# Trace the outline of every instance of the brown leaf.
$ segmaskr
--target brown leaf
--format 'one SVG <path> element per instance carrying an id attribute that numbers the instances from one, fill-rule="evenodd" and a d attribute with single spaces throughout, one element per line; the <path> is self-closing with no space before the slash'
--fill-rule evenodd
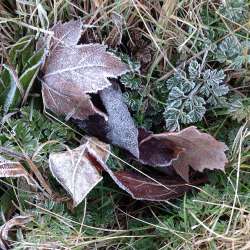
<path id="1" fill-rule="evenodd" d="M 85 142 L 88 142 L 88 151 L 91 151 L 93 155 L 94 153 L 95 158 L 98 158 L 100 161 L 105 162 L 108 160 L 110 153 L 110 145 L 103 142 L 94 137 L 89 137 L 87 136 L 84 138 Z"/>
<path id="2" fill-rule="evenodd" d="M 179 154 L 183 151 L 183 149 L 180 145 L 176 145 L 175 143 L 168 140 L 162 140 L 156 137 L 152 134 L 146 133 L 146 131 L 141 129 L 139 131 L 139 150 L 140 154 L 139 159 L 141 163 L 152 166 L 163 167 L 169 166 L 172 164 L 173 160 L 178 158 Z"/>
<path id="3" fill-rule="evenodd" d="M 5 224 L 0 227 L 0 247 L 2 250 L 6 250 L 9 249 L 9 239 L 8 234 L 9 236 L 9 231 L 14 227 L 21 227 L 28 223 L 32 220 L 32 217 L 30 216 L 15 216 L 10 220 L 5 223 Z"/>
<path id="4" fill-rule="evenodd" d="M 189 181 L 189 169 L 190 165 L 195 171 L 203 172 L 205 168 L 210 170 L 217 169 L 224 171 L 225 165 L 228 161 L 224 152 L 227 148 L 225 144 L 218 141 L 210 135 L 205 133 L 201 133 L 196 127 L 192 126 L 176 133 L 167 133 L 157 134 L 151 135 L 144 139 L 140 143 L 140 155 L 143 155 L 149 152 L 150 147 L 152 148 L 156 147 L 160 147 L 159 144 L 163 145 L 163 149 L 167 148 L 170 149 L 179 148 L 179 156 L 174 158 L 172 162 L 173 166 L 176 171 L 184 180 Z M 144 162 L 150 165 L 159 166 L 164 166 L 164 161 L 166 162 L 165 166 L 168 166 L 169 156 L 167 152 L 164 158 L 164 155 L 161 150 L 159 155 L 157 151 L 153 151 L 149 158 L 144 157 Z M 147 149 L 145 152 L 145 148 Z"/>
<path id="5" fill-rule="evenodd" d="M 52 48 L 52 50 L 56 49 L 56 48 L 58 45 L 63 46 L 72 46 L 77 45 L 78 42 L 81 36 L 82 28 L 83 25 L 81 20 L 71 20 L 71 21 L 63 23 L 62 25 L 61 21 L 60 21 L 53 26 L 51 30 L 55 33 L 54 34 L 50 43 L 52 43 L 50 45 Z"/>
<path id="6" fill-rule="evenodd" d="M 78 119 L 84 119 L 97 111 L 91 102 L 87 93 L 96 93 L 111 85 L 111 84 L 108 78 L 115 78 L 129 71 L 129 67 L 113 54 L 106 51 L 106 46 L 99 44 L 74 45 L 80 37 L 79 21 L 72 21 L 66 24 L 59 24 L 53 27 L 55 35 L 52 42 L 51 50 L 43 68 L 44 75 L 43 79 L 45 87 L 43 87 L 43 95 L 45 99 L 45 106 L 58 114 L 65 114 L 69 110 L 72 112 L 70 117 Z M 71 27 L 75 25 L 78 27 L 76 32 L 71 33 Z M 60 105 L 57 105 L 59 99 L 61 99 Z M 79 106 L 79 100 L 83 99 Z M 74 111 L 77 103 L 77 111 Z M 65 112 L 64 101 L 66 108 Z"/>
<path id="7" fill-rule="evenodd" d="M 96 166 L 95 164 L 99 165 L 99 163 L 108 158 L 109 152 L 109 146 L 95 139 L 91 142 L 89 140 L 79 147 L 75 149 L 64 152 L 50 154 L 49 163 L 50 169 L 53 175 L 57 180 L 69 193 L 73 199 L 74 203 L 74 206 L 77 206 L 86 196 L 102 179 L 102 177 L 97 169 L 103 168 L 100 166 Z M 88 151 L 91 151 L 93 156 L 97 159 L 94 165 L 93 162 L 88 156 Z"/>
<path id="8" fill-rule="evenodd" d="M 133 171 L 120 171 L 114 172 L 110 169 L 104 165 L 105 170 L 108 172 L 111 177 L 119 187 L 131 195 L 135 199 L 139 200 L 158 201 L 164 201 L 177 198 L 181 196 L 186 192 L 190 191 L 194 185 L 198 185 L 203 183 L 207 181 L 207 178 L 203 176 L 196 179 L 190 181 L 190 183 L 186 183 L 185 181 L 175 174 L 170 176 L 164 175 L 159 175 L 155 174 L 150 176 L 151 178 L 135 172 Z"/>
<path id="9" fill-rule="evenodd" d="M 67 115 L 67 120 L 71 117 L 73 117 L 80 120 L 84 118 L 95 114 L 99 114 L 105 120 L 107 120 L 107 116 L 93 105 L 89 95 L 85 94 L 77 96 L 78 95 L 70 95 L 62 94 L 58 91 L 53 89 L 54 88 L 48 87 L 45 82 L 42 87 L 42 92 L 44 104 L 47 107 L 53 112 L 57 114 L 63 114 Z"/>
<path id="10" fill-rule="evenodd" d="M 29 174 L 22 165 L 21 163 L 14 161 L 10 161 L 0 156 L 0 178 L 5 178 L 9 177 L 13 178 L 24 177 L 26 180 L 28 184 L 33 186 L 35 185 L 30 175 Z"/>

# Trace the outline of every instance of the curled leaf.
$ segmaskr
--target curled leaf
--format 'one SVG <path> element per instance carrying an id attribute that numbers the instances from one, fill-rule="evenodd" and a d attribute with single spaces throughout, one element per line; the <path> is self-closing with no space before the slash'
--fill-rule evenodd
<path id="1" fill-rule="evenodd" d="M 0 247 L 2 250 L 6 250 L 9 249 L 10 244 L 9 243 L 9 234 L 10 230 L 14 227 L 21 227 L 28 223 L 32 220 L 32 217 L 30 216 L 15 216 L 0 227 Z"/>
<path id="2" fill-rule="evenodd" d="M 122 93 L 120 89 L 118 84 L 113 84 L 113 86 L 100 91 L 100 97 L 107 112 L 108 116 L 107 124 L 108 128 L 107 137 L 109 141 L 113 144 L 118 146 L 126 150 L 136 157 L 139 157 L 138 140 L 138 130 L 135 126 L 134 122 L 123 99 Z"/>
<path id="3" fill-rule="evenodd" d="M 183 148 L 179 145 L 167 140 L 164 141 L 156 137 L 155 138 L 153 134 L 146 133 L 142 130 L 140 130 L 139 137 L 140 137 L 139 150 L 140 154 L 139 158 L 140 162 L 147 165 L 161 167 L 165 167 L 171 165 L 174 159 L 177 159 L 179 155 L 183 150 Z"/>
<path id="4" fill-rule="evenodd" d="M 131 195 L 135 199 L 139 200 L 158 201 L 164 201 L 177 198 L 181 196 L 186 192 L 192 190 L 193 186 L 199 185 L 207 181 L 207 178 L 204 176 L 194 179 L 187 183 L 181 178 L 175 174 L 170 176 L 154 174 L 155 175 L 148 176 L 132 171 L 118 171 L 114 172 L 110 169 L 104 165 L 103 166 L 104 168 L 119 187 Z"/>
<path id="5" fill-rule="evenodd" d="M 210 135 L 206 133 L 201 133 L 196 127 L 192 126 L 176 133 L 169 133 L 153 134 L 147 137 L 140 142 L 140 155 L 143 155 L 147 153 L 149 148 L 159 147 L 159 143 L 163 148 L 165 147 L 170 149 L 179 148 L 179 153 L 178 157 L 174 158 L 172 162 L 173 166 L 175 170 L 184 180 L 189 181 L 189 169 L 190 165 L 195 171 L 203 172 L 205 168 L 210 170 L 217 169 L 224 171 L 225 165 L 227 163 L 227 159 L 225 154 L 226 146 L 224 143 L 218 141 Z M 153 154 L 148 154 L 148 158 L 144 157 L 144 163 L 151 165 L 158 166 L 164 166 L 164 160 L 166 164 L 165 166 L 168 166 L 169 158 L 171 158 L 169 155 L 169 149 L 165 156 L 162 152 L 153 151 Z M 145 152 L 145 148 L 147 149 Z"/>

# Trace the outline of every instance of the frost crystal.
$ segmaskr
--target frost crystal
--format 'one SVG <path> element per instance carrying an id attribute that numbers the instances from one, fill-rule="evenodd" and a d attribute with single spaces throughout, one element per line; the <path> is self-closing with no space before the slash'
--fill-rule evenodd
<path id="1" fill-rule="evenodd" d="M 227 95 L 229 88 L 223 83 L 225 76 L 223 70 L 216 70 L 208 69 L 204 71 L 201 70 L 201 65 L 196 61 L 191 61 L 188 67 L 187 73 L 178 73 L 166 81 L 169 92 L 164 113 L 166 124 L 167 129 L 171 131 L 180 130 L 180 124 L 188 124 L 200 121 L 203 117 L 206 111 L 206 108 L 210 106 L 219 106 L 226 103 L 222 96 Z"/>
<path id="2" fill-rule="evenodd" d="M 250 49 L 250 42 L 248 41 L 241 41 L 234 36 L 229 36 L 224 39 L 218 46 L 217 50 L 215 52 L 215 58 L 221 63 L 225 63 L 229 68 L 234 69 L 240 69 L 246 64 L 250 63 L 250 57 L 249 53 Z"/>

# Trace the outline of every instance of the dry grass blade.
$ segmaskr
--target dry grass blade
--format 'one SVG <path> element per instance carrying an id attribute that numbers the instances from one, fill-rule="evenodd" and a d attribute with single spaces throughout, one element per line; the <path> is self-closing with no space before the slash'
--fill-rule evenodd
<path id="1" fill-rule="evenodd" d="M 28 183 L 29 184 L 33 186 L 35 185 L 34 182 L 29 174 L 24 168 L 21 163 L 7 160 L 0 156 L 0 178 L 3 177 L 1 178 L 12 177 L 10 178 L 24 177 Z"/>

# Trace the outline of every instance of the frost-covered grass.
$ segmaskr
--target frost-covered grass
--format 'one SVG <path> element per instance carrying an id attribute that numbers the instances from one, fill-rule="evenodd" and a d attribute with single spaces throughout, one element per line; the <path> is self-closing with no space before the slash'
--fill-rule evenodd
<path id="1" fill-rule="evenodd" d="M 114 25 L 111 16 L 114 11 L 124 17 L 122 46 L 114 51 L 134 68 L 141 67 L 140 71 L 122 77 L 124 88 L 124 97 L 137 125 L 158 132 L 183 128 L 192 124 L 225 142 L 229 149 L 227 153 L 229 161 L 226 173 L 215 172 L 209 174 L 209 182 L 197 192 L 190 193 L 179 199 L 164 203 L 151 203 L 134 201 L 110 183 L 108 176 L 89 194 L 87 198 L 77 209 L 73 210 L 65 193 L 55 181 L 51 180 L 52 187 L 59 195 L 52 201 L 36 195 L 23 184 L 1 179 L 0 202 L 4 216 L 8 217 L 10 210 L 15 208 L 17 212 L 34 214 L 34 221 L 27 225 L 26 229 L 18 232 L 14 249 L 249 249 L 250 201 L 249 165 L 250 161 L 250 136 L 249 132 L 250 116 L 250 40 L 249 36 L 250 24 L 249 13 L 250 3 L 246 0 L 205 1 L 141 0 L 97 0 L 93 1 L 49 0 L 5 0 L 0 2 L 0 34 L 1 72 L 3 64 L 14 64 L 20 77 L 24 71 L 26 60 L 35 49 L 35 42 L 41 34 L 46 34 L 54 23 L 80 17 L 84 20 L 86 29 L 83 35 L 85 42 L 104 42 Z M 46 177 L 48 152 L 60 149 L 49 141 L 56 140 L 61 143 L 70 142 L 73 146 L 80 138 L 79 131 L 70 129 L 67 125 L 44 113 L 41 101 L 39 80 L 36 78 L 29 98 L 24 99 L 26 107 L 22 111 L 24 116 L 20 119 L 15 117 L 12 111 L 4 118 L 7 122 L 1 125 L 0 144 L 13 150 L 18 149 L 30 154 L 36 152 L 36 165 Z M 114 147 L 111 152 L 117 156 L 109 158 L 109 164 L 116 168 L 124 167 L 123 160 L 128 160 Z M 10 51 L 19 47 L 21 37 L 30 36 L 32 41 L 26 49 L 17 52 L 18 56 L 14 61 Z M 46 133 L 39 133 L 46 126 Z"/>

